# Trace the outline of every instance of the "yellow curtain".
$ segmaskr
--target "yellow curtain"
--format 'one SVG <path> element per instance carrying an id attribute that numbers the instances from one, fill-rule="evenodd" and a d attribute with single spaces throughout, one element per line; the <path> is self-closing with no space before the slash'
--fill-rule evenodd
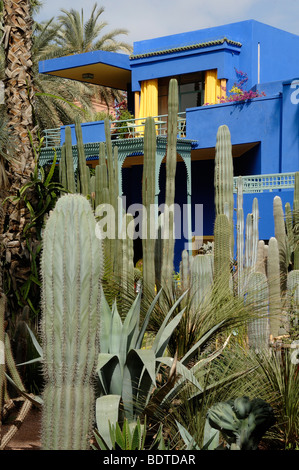
<path id="1" fill-rule="evenodd" d="M 141 94 L 140 101 L 139 118 L 145 118 L 151 116 L 158 116 L 158 79 L 150 79 L 152 80 L 143 81 L 141 84 Z"/>
<path id="2" fill-rule="evenodd" d="M 204 102 L 208 104 L 215 104 L 220 102 L 220 97 L 224 98 L 227 95 L 224 89 L 226 85 L 226 80 L 224 79 L 219 80 L 217 77 L 217 69 L 212 70 L 206 71 L 205 76 L 205 93 Z"/>

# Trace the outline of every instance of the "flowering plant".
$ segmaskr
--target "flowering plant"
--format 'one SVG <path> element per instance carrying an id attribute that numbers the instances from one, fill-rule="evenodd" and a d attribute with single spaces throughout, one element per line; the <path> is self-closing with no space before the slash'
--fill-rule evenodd
<path id="1" fill-rule="evenodd" d="M 259 93 L 256 89 L 256 91 L 251 90 L 247 91 L 244 89 L 244 85 L 248 82 L 248 77 L 247 73 L 240 71 L 235 68 L 236 73 L 237 77 L 237 82 L 234 83 L 233 87 L 229 91 L 229 95 L 225 97 L 217 98 L 220 99 L 220 103 L 233 102 L 237 102 L 250 100 L 259 97 L 266 96 L 264 92 Z M 222 90 L 227 90 L 224 86 Z"/>
<path id="2" fill-rule="evenodd" d="M 122 122 L 125 121 L 130 120 L 134 118 L 134 117 L 127 108 L 127 102 L 125 99 L 120 102 L 116 103 L 114 107 L 115 115 L 116 120 L 121 122 L 117 123 L 117 122 L 114 123 L 114 129 L 115 127 L 114 133 L 117 133 L 118 137 L 122 138 L 126 137 L 128 133 L 128 129 L 126 123 Z"/>

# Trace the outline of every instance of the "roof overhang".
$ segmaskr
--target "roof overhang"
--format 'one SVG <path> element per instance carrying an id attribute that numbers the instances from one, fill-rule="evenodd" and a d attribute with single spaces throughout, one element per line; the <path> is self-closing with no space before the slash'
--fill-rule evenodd
<path id="1" fill-rule="evenodd" d="M 95 51 L 61 57 L 42 61 L 39 62 L 39 73 L 52 75 L 55 76 L 108 87 L 121 90 L 127 90 L 128 85 L 131 81 L 131 71 L 129 55 L 118 53 L 98 50 Z"/>

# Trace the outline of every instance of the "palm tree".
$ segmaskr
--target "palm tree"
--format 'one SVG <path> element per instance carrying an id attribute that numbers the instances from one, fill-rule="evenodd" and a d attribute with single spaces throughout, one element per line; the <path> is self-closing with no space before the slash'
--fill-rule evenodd
<path id="1" fill-rule="evenodd" d="M 68 11 L 64 9 L 60 10 L 63 14 L 57 17 L 62 27 L 61 32 L 57 40 L 58 44 L 62 47 L 65 55 L 75 54 L 88 52 L 96 50 L 101 50 L 113 52 L 118 52 L 131 53 L 132 49 L 131 45 L 125 42 L 118 40 L 116 36 L 129 34 L 127 29 L 114 29 L 101 36 L 103 29 L 109 24 L 100 18 L 104 11 L 104 7 L 97 7 L 96 2 L 92 10 L 90 17 L 87 21 L 84 21 L 84 15 L 83 10 L 79 11 L 72 9 Z M 109 112 L 109 107 L 114 100 L 121 101 L 123 98 L 123 93 L 118 90 L 112 89 L 106 87 L 90 85 L 93 90 L 94 96 L 107 105 Z"/>
<path id="2" fill-rule="evenodd" d="M 32 51 L 34 79 L 34 86 L 36 94 L 35 107 L 35 116 L 36 122 L 40 130 L 52 128 L 73 123 L 78 113 L 83 121 L 84 119 L 84 112 L 92 113 L 94 110 L 92 100 L 93 92 L 88 84 L 49 75 L 38 74 L 38 65 L 39 61 L 62 56 L 65 55 L 63 48 L 56 43 L 56 39 L 60 31 L 61 25 L 54 22 L 54 17 L 48 21 L 41 24 L 34 23 L 33 36 L 33 46 Z M 80 107 L 73 105 L 80 96 Z"/>
<path id="3" fill-rule="evenodd" d="M 85 23 L 83 9 L 81 9 L 81 13 L 73 9 L 69 11 L 61 8 L 62 14 L 58 18 L 62 26 L 62 33 L 59 41 L 65 52 L 65 55 L 88 52 L 95 50 L 102 50 L 115 52 L 120 51 L 127 52 L 131 52 L 132 48 L 129 44 L 116 39 L 116 36 L 129 34 L 127 29 L 115 29 L 104 35 L 99 37 L 103 30 L 108 24 L 107 22 L 98 20 L 104 11 L 104 7 L 98 8 L 96 3 L 93 7 L 90 18 Z"/>

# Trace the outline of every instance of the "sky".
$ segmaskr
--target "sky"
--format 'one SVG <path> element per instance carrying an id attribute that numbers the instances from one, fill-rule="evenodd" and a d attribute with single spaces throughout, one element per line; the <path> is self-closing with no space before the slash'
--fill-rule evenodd
<path id="1" fill-rule="evenodd" d="M 293 0 L 156 0 L 100 0 L 96 3 L 105 9 L 100 18 L 109 24 L 103 31 L 103 33 L 113 29 L 124 28 L 129 31 L 128 35 L 117 38 L 131 44 L 137 41 L 216 26 L 246 20 L 253 19 L 287 31 L 299 35 L 299 0 Z M 43 0 L 43 5 L 35 18 L 38 21 L 48 20 L 53 17 L 58 17 L 61 13 L 61 7 L 67 10 L 74 9 L 79 11 L 83 8 L 84 18 L 88 18 L 96 0 Z"/>

